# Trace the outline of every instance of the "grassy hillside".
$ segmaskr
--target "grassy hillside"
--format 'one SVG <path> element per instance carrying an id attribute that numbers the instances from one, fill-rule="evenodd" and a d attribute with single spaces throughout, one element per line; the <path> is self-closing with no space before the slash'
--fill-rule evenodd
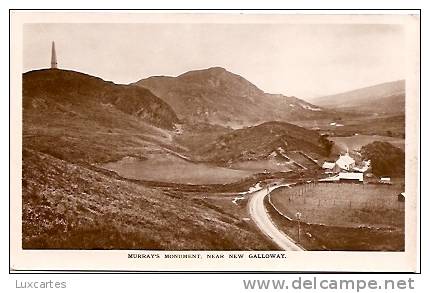
<path id="1" fill-rule="evenodd" d="M 174 124 L 178 122 L 176 115 L 169 105 L 146 89 L 141 87 L 124 85 L 118 85 L 111 82 L 102 81 L 102 79 L 74 71 L 46 69 L 28 72 L 23 75 L 23 106 L 25 112 L 34 112 L 38 114 L 49 114 L 53 112 L 58 112 L 72 116 L 81 116 L 83 111 L 89 113 L 95 113 L 111 107 L 144 121 L 152 125 L 168 129 L 174 129 Z M 41 116 L 41 119 L 49 119 L 49 116 Z M 93 121 L 93 117 L 84 117 Z M 114 123 L 106 119 L 105 123 Z"/>
<path id="2" fill-rule="evenodd" d="M 190 123 L 182 125 L 182 129 L 181 133 L 177 134 L 173 138 L 175 142 L 188 149 L 191 154 L 198 152 L 201 148 L 201 147 L 209 142 L 214 141 L 218 136 L 224 135 L 233 131 L 233 129 L 226 127 L 205 123 L 196 123 L 194 124 Z"/>
<path id="3" fill-rule="evenodd" d="M 398 80 L 400 81 L 395 81 L 376 85 L 342 93 L 318 98 L 313 100 L 314 103 L 323 107 L 372 113 L 387 114 L 400 114 L 405 112 L 405 80 Z"/>
<path id="4" fill-rule="evenodd" d="M 351 136 L 357 134 L 376 135 L 393 137 L 404 138 L 405 136 L 405 115 L 385 115 L 381 116 L 377 115 L 368 115 L 370 114 L 361 115 L 355 112 L 343 112 L 341 115 L 333 117 L 330 119 L 312 120 L 304 121 L 295 121 L 292 123 L 307 128 L 319 127 L 320 132 L 330 134 L 330 136 Z M 334 122 L 344 126 L 334 126 L 330 124 Z"/>
<path id="5" fill-rule="evenodd" d="M 324 148 L 321 136 L 315 131 L 310 130 L 291 124 L 283 122 L 268 122 L 255 126 L 236 130 L 220 136 L 213 141 L 201 147 L 199 154 L 204 160 L 221 163 L 251 160 L 266 159 L 272 152 L 278 151 L 280 147 L 283 151 L 295 151 L 297 150 L 317 156 L 324 156 L 328 154 Z"/>
<path id="6" fill-rule="evenodd" d="M 116 160 L 128 155 L 143 156 L 150 150 L 167 148 L 181 151 L 178 145 L 171 142 L 172 132 L 168 129 L 173 129 L 177 120 L 175 113 L 168 105 L 147 90 L 137 87 L 116 85 L 91 76 L 71 71 L 59 70 L 41 70 L 27 73 L 23 75 L 23 146 L 39 151 L 70 162 L 97 163 Z"/>
<path id="7" fill-rule="evenodd" d="M 202 122 L 221 125 L 236 128 L 253 125 L 273 120 L 290 121 L 296 119 L 308 119 L 327 116 L 326 111 L 295 97 L 265 93 L 250 82 L 239 75 L 230 72 L 223 68 L 215 67 L 206 69 L 191 71 L 175 77 L 157 76 L 141 80 L 135 84 L 149 89 L 169 103 L 181 119 L 193 123 Z"/>
<path id="8" fill-rule="evenodd" d="M 59 70 L 43 70 L 23 74 L 23 162 L 22 197 L 23 211 L 22 218 L 23 248 L 118 249 L 202 249 L 239 250 L 243 249 L 270 250 L 274 248 L 270 241 L 260 234 L 252 223 L 242 220 L 241 216 L 229 213 L 195 198 L 199 192 L 215 192 L 223 188 L 229 190 L 238 186 L 189 186 L 125 179 L 112 172 L 97 168 L 100 164 L 119 160 L 127 156 L 145 160 L 153 155 L 180 154 L 187 152 L 174 138 L 177 118 L 172 109 L 149 91 L 140 87 L 116 85 L 81 73 Z M 249 188 L 257 179 L 243 183 L 240 190 Z M 168 162 L 163 165 L 168 168 Z"/>
<path id="9" fill-rule="evenodd" d="M 126 248 L 131 249 L 202 250 L 251 250 L 255 249 L 268 250 L 275 248 L 265 238 L 257 233 L 255 227 L 241 218 L 209 206 L 198 200 L 159 189 L 150 188 L 101 173 L 81 164 L 75 164 L 29 149 L 23 149 L 23 216 L 23 248 L 114 249 Z"/>

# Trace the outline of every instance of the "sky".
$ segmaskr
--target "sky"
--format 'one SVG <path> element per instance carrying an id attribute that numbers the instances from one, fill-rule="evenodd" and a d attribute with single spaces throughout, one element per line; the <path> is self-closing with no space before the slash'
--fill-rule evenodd
<path id="1" fill-rule="evenodd" d="M 316 97 L 338 93 L 376 84 L 405 78 L 404 62 L 405 58 L 403 26 L 391 24 L 268 24 L 261 23 L 221 24 L 184 23 L 178 24 L 158 23 L 124 24 L 65 24 L 47 23 L 45 24 L 25 24 L 23 36 L 23 72 L 50 67 L 51 42 L 55 41 L 59 68 L 79 71 L 118 83 L 131 83 L 150 76 L 159 75 L 176 76 L 188 71 L 219 66 L 244 77 L 267 93 L 291 95 L 310 100 Z"/>

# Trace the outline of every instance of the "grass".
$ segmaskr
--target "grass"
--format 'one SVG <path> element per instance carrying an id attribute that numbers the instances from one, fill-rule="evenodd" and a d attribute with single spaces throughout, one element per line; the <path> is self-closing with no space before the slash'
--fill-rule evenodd
<path id="1" fill-rule="evenodd" d="M 363 135 L 359 134 L 359 135 L 348 136 L 344 137 L 330 137 L 330 140 L 334 141 L 337 146 L 343 151 L 350 150 L 360 150 L 362 146 L 369 144 L 375 141 L 381 141 L 388 142 L 399 148 L 403 150 L 405 149 L 405 140 L 401 138 L 397 138 L 385 136 L 373 135 Z"/>
<path id="2" fill-rule="evenodd" d="M 73 164 L 33 150 L 24 149 L 23 174 L 23 205 L 22 224 L 23 240 L 22 244 L 24 249 L 48 248 L 81 249 L 148 249 L 171 250 L 268 250 L 273 248 L 272 244 L 257 233 L 255 228 L 233 213 L 225 213 L 222 209 L 194 199 L 181 192 L 172 192 L 167 190 L 150 188 L 123 179 L 110 176 L 84 167 L 80 164 Z"/>
<path id="3" fill-rule="evenodd" d="M 250 176 L 254 173 L 250 171 L 232 169 L 215 166 L 204 163 L 193 163 L 169 154 L 162 155 L 152 155 L 148 158 L 144 160 L 136 159 L 123 159 L 116 162 L 112 162 L 102 165 L 102 167 L 116 172 L 123 177 L 133 179 L 155 181 L 197 185 L 202 184 L 216 184 L 236 182 Z"/>
<path id="4" fill-rule="evenodd" d="M 382 116 L 364 115 L 356 113 L 346 112 L 338 112 L 335 116 L 329 119 L 305 120 L 291 122 L 303 127 L 310 128 L 317 126 L 322 133 L 330 133 L 331 136 L 351 136 L 357 133 L 365 135 L 376 135 L 403 138 L 405 137 L 405 115 L 388 115 Z M 340 127 L 330 126 L 330 122 L 336 122 L 345 125 Z M 341 119 L 336 119 L 336 116 L 343 118 Z"/>
<path id="5" fill-rule="evenodd" d="M 272 203 L 285 214 L 293 218 L 296 212 L 301 212 L 303 221 L 310 223 L 347 227 L 369 226 L 374 227 L 384 227 L 400 229 L 404 229 L 404 204 L 397 201 L 397 194 L 403 191 L 398 186 L 367 185 L 353 184 L 320 183 L 316 185 L 309 185 L 306 190 L 301 186 L 279 189 L 273 192 L 271 196 Z"/>
<path id="6" fill-rule="evenodd" d="M 345 122 L 339 121 L 346 126 L 333 128 L 329 127 L 320 128 L 330 132 L 334 132 L 334 136 L 350 136 L 356 133 L 371 135 L 376 135 L 396 137 L 403 138 L 405 137 L 405 116 L 401 115 L 391 116 L 390 115 L 383 117 L 375 117 L 371 116 L 358 119 L 348 119 Z"/>
<path id="7" fill-rule="evenodd" d="M 284 162 L 279 162 L 274 159 L 264 159 L 266 160 L 244 161 L 238 162 L 231 164 L 231 167 L 235 169 L 246 170 L 251 170 L 258 173 L 262 173 L 266 171 L 271 172 L 287 172 L 291 170 L 292 169 L 290 165 L 289 165 Z"/>
<path id="8" fill-rule="evenodd" d="M 291 124 L 282 122 L 273 121 L 264 123 L 254 126 L 236 130 L 227 134 L 219 136 L 216 140 L 202 146 L 199 152 L 201 160 L 224 164 L 234 163 L 240 161 L 256 161 L 266 159 L 272 152 L 281 148 L 286 151 L 293 151 L 300 150 L 312 156 L 316 155 L 321 156 L 326 156 L 326 150 L 323 146 L 321 138 L 318 132 L 310 130 Z"/>
<path id="9" fill-rule="evenodd" d="M 202 185 L 188 185 L 124 179 L 111 172 L 96 167 L 100 164 L 115 161 L 128 156 L 144 159 L 156 154 L 163 156 L 173 151 L 184 154 L 184 149 L 170 138 L 173 133 L 156 128 L 134 117 L 109 107 L 93 112 L 71 107 L 60 111 L 52 111 L 48 117 L 46 113 L 24 112 L 23 148 L 22 229 L 22 245 L 24 249 L 149 249 L 172 250 L 272 250 L 274 245 L 258 233 L 255 227 L 233 214 L 224 213 L 221 208 L 187 197 L 187 192 L 230 190 L 246 190 L 260 178 L 255 177 L 228 184 Z M 173 168 L 167 161 L 161 165 L 166 170 Z"/>
<path id="10" fill-rule="evenodd" d="M 79 92 L 79 102 L 71 102 L 75 94 L 64 91 L 48 103 L 42 94 L 27 102 L 33 102 L 24 107 L 23 119 L 22 238 L 22 248 L 27 249 L 138 249 L 184 250 L 274 250 L 273 243 L 261 234 L 252 222 L 247 220 L 246 200 L 240 200 L 237 205 L 232 203 L 233 195 L 220 195 L 221 192 L 244 191 L 259 181 L 279 177 L 293 178 L 299 174 L 281 172 L 274 174 L 257 174 L 250 176 L 250 171 L 232 170 L 201 164 L 194 164 L 170 155 L 174 152 L 191 156 L 200 150 L 202 145 L 222 134 L 230 138 L 231 130 L 207 125 L 198 129 L 185 129 L 183 135 L 154 127 L 149 124 L 160 119 L 158 114 L 143 120 L 132 114 L 138 108 L 128 103 L 129 97 L 114 102 L 116 106 L 96 99 L 87 99 L 86 95 Z M 97 166 L 118 161 L 125 157 L 134 157 L 144 165 L 135 166 L 136 172 L 144 172 L 144 176 L 127 179 Z M 296 144 L 314 149 L 315 145 L 308 141 L 302 141 L 304 134 L 308 134 L 315 143 L 319 137 L 316 133 L 304 131 L 290 125 L 290 131 L 297 131 Z M 260 145 L 262 138 L 256 134 L 252 138 L 253 148 Z M 271 132 L 262 129 L 267 138 L 272 138 Z M 110 93 L 102 99 L 110 101 Z M 244 146 L 249 146 L 248 139 L 244 139 Z M 40 85 L 36 82 L 32 84 L 37 89 Z M 273 143 L 285 143 L 278 139 Z M 131 99 L 139 104 L 139 99 Z M 130 108 L 123 108 L 127 104 Z"/>
<path id="11" fill-rule="evenodd" d="M 53 110 L 47 120 L 46 113 L 24 112 L 23 127 L 23 146 L 39 151 L 70 162 L 79 162 L 92 164 L 118 160 L 127 155 L 132 155 L 143 157 L 147 153 L 155 149 L 160 150 L 160 145 L 176 150 L 181 148 L 170 141 L 169 132 L 154 127 L 132 116 L 110 107 L 104 107 L 99 111 L 90 111 L 86 113 L 71 106 L 62 112 Z M 79 110 L 80 114 L 73 114 Z"/>
<path id="12" fill-rule="evenodd" d="M 404 204 L 397 201 L 397 195 L 400 184 L 392 186 L 341 184 L 328 183 L 320 184 L 314 187 L 308 187 L 305 192 L 304 187 L 285 188 L 274 191 L 271 195 L 271 201 L 278 210 L 277 212 L 266 198 L 265 205 L 272 219 L 279 228 L 294 239 L 298 240 L 297 224 L 295 213 L 299 211 L 302 215 L 300 243 L 308 250 L 335 250 L 380 251 L 404 251 Z M 291 218 L 291 221 L 279 214 L 278 211 Z"/>
<path id="13" fill-rule="evenodd" d="M 206 123 L 194 124 L 189 122 L 182 125 L 182 132 L 174 135 L 174 141 L 178 143 L 178 144 L 187 148 L 191 155 L 197 154 L 203 145 L 215 140 L 218 136 L 227 134 L 233 131 L 232 129 L 225 127 L 217 125 L 205 124 Z"/>

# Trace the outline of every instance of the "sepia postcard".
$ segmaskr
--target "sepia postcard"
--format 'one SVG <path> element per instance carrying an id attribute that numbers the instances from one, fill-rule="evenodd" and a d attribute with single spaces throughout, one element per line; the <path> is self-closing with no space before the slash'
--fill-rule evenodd
<path id="1" fill-rule="evenodd" d="M 348 11 L 217 11 L 23 11 L 10 11 L 10 105 L 11 109 L 10 270 L 14 272 L 26 271 L 223 272 L 418 272 L 420 258 L 419 233 L 420 189 L 419 167 L 420 131 L 420 11 L 370 11 L 366 14 Z"/>

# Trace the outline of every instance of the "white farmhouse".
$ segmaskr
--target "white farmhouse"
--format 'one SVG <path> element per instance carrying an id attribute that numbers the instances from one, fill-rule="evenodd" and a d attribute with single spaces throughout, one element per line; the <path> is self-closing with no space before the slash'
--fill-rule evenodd
<path id="1" fill-rule="evenodd" d="M 336 162 L 336 167 L 340 169 L 341 170 L 348 171 L 352 171 L 355 166 L 355 160 L 351 157 L 350 157 L 348 152 L 344 155 L 340 155 L 337 161 Z"/>

